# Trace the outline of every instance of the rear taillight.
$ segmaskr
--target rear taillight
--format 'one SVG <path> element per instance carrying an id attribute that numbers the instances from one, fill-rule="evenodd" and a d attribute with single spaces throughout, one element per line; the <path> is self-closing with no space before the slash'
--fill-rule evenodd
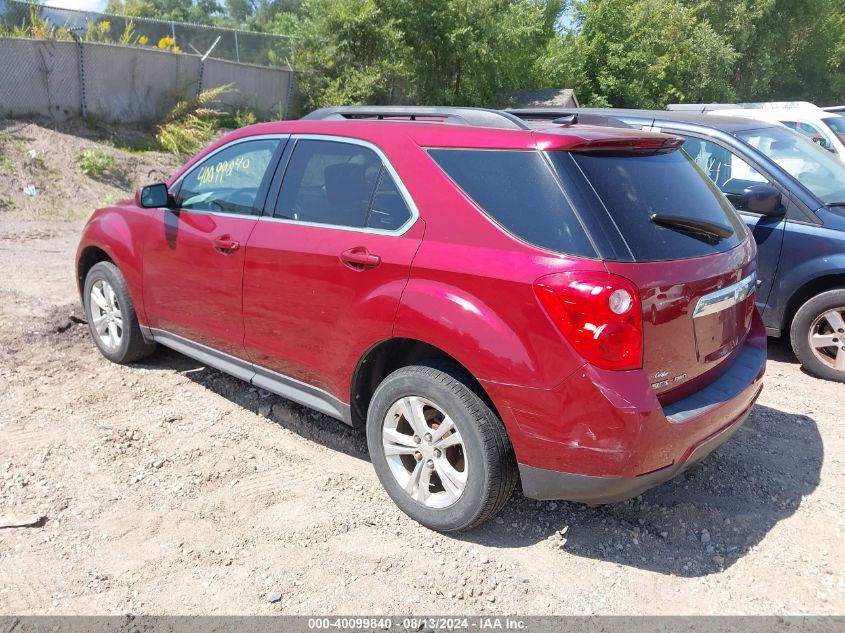
<path id="1" fill-rule="evenodd" d="M 598 271 L 580 272 L 555 273 L 539 278 L 534 284 L 535 292 L 540 302 L 556 325 L 581 356 L 588 362 L 600 368 L 615 370 L 626 370 L 642 368 L 642 316 L 638 288 L 630 281 L 620 276 Z"/>

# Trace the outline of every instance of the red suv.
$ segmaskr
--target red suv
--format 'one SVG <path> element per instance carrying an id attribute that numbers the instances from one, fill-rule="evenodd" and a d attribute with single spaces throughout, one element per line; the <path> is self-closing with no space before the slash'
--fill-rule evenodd
<path id="1" fill-rule="evenodd" d="M 601 504 L 629 498 L 677 474 L 727 440 L 745 419 L 762 386 L 767 336 L 754 305 L 756 266 L 754 241 L 725 198 L 682 150 L 680 138 L 595 121 L 465 108 L 344 107 L 320 110 L 296 121 L 252 125 L 226 135 L 183 167 L 166 183 L 144 187 L 134 198 L 94 212 L 84 231 L 77 257 L 78 282 L 93 339 L 106 358 L 119 363 L 138 361 L 160 344 L 354 426 L 366 426 L 371 461 L 386 491 L 403 511 L 426 526 L 447 532 L 477 526 L 503 508 L 519 479 L 526 497 Z"/>

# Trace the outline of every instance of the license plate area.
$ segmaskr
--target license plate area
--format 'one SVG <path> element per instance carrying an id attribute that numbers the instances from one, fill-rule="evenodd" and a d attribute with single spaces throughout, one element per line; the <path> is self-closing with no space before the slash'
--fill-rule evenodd
<path id="1" fill-rule="evenodd" d="M 753 309 L 753 297 L 756 286 L 756 273 L 752 273 L 738 282 L 700 297 L 693 311 L 693 319 L 698 361 L 705 364 L 713 363 L 730 354 L 743 340 L 750 326 Z"/>

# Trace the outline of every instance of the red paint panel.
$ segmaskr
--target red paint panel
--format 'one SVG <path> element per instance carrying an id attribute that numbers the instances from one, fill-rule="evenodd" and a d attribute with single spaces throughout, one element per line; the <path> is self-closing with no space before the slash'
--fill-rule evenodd
<path id="1" fill-rule="evenodd" d="M 250 216 L 234 217 L 195 212 L 155 209 L 144 252 L 144 295 L 149 325 L 190 339 L 237 357 L 244 358 L 241 296 L 245 246 L 258 219 Z M 214 244 L 217 239 L 238 242 L 239 249 L 229 252 Z"/>
<path id="2" fill-rule="evenodd" d="M 665 401 L 671 401 L 668 392 L 681 388 L 676 397 L 685 393 L 684 386 L 700 377 L 715 378 L 717 369 L 742 344 L 749 329 L 754 308 L 754 294 L 732 308 L 710 315 L 693 319 L 692 314 L 697 302 L 702 296 L 731 285 L 756 271 L 756 251 L 751 237 L 729 252 L 691 259 L 659 262 L 625 263 L 607 262 L 607 270 L 629 279 L 639 287 L 643 310 L 644 371 L 652 384 L 668 380 L 670 385 L 656 389 L 658 394 L 667 393 Z"/>
<path id="3" fill-rule="evenodd" d="M 250 359 L 257 364 L 325 390 L 345 402 L 349 401 L 351 379 L 357 362 L 371 345 L 391 337 L 394 317 L 410 271 L 410 265 L 424 232 L 424 223 L 418 220 L 403 236 L 396 236 L 272 221 L 260 221 L 247 245 L 244 275 L 244 304 L 245 346 Z M 378 265 L 360 270 L 343 262 L 340 255 L 352 248 L 381 258 Z"/>

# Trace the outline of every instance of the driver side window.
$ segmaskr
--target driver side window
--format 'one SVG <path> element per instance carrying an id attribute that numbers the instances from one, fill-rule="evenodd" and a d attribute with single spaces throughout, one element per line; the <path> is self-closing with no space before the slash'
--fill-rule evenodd
<path id="1" fill-rule="evenodd" d="M 685 136 L 684 150 L 725 195 L 734 206 L 738 208 L 739 199 L 746 188 L 754 185 L 771 184 L 769 180 L 739 156 L 720 145 L 708 140 Z"/>
<path id="2" fill-rule="evenodd" d="M 258 139 L 237 143 L 214 154 L 196 166 L 182 180 L 177 196 L 177 206 L 182 209 L 249 215 L 256 212 L 255 201 L 263 179 L 279 142 L 279 139 Z"/>

